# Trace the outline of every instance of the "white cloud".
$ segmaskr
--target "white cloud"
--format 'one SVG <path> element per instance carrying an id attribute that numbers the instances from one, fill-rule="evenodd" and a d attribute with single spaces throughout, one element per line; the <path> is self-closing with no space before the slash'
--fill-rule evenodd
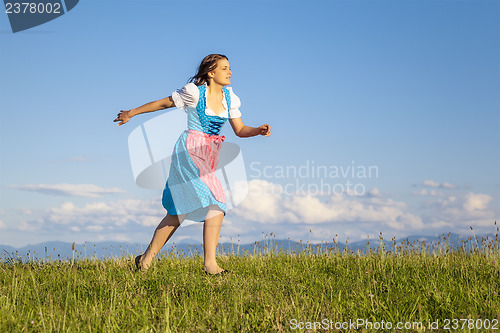
<path id="1" fill-rule="evenodd" d="M 452 190 L 447 196 L 445 191 L 426 189 L 420 192 L 422 201 L 420 207 L 411 209 L 408 203 L 396 200 L 375 188 L 360 196 L 342 195 L 305 195 L 288 193 L 279 185 L 263 180 L 250 180 L 248 184 L 248 195 L 240 204 L 228 212 L 221 231 L 223 241 L 240 239 L 242 244 L 261 239 L 263 234 L 273 232 L 279 239 L 305 240 L 310 241 L 331 240 L 337 233 L 342 240 L 347 237 L 352 241 L 358 239 L 363 235 L 370 235 L 371 240 L 382 231 L 385 237 L 418 234 L 447 232 L 470 233 L 470 226 L 474 227 L 475 232 L 491 232 L 496 206 L 491 204 L 494 199 L 490 195 L 478 193 L 468 193 Z M 83 237 L 101 237 L 108 240 L 135 237 L 141 232 L 141 239 L 149 240 L 154 227 L 158 225 L 165 212 L 158 197 L 148 200 L 138 200 L 98 201 L 81 205 L 68 201 L 43 211 L 35 210 L 26 215 L 16 225 L 22 232 L 73 234 L 77 233 Z M 192 239 L 201 239 L 202 233 L 197 230 L 184 228 L 175 235 Z M 0 229 L 6 224 L 0 223 Z"/>
<path id="2" fill-rule="evenodd" d="M 370 197 L 379 197 L 380 195 L 380 191 L 376 188 L 375 188 L 371 189 L 371 190 L 367 192 L 367 196 Z"/>
<path id="3" fill-rule="evenodd" d="M 495 219 L 495 214 L 493 209 L 488 206 L 493 199 L 489 194 L 473 193 L 470 192 L 466 194 L 456 193 L 452 195 L 442 197 L 422 202 L 423 214 L 427 213 L 428 217 L 425 225 L 431 227 L 446 227 L 453 228 L 454 232 L 465 231 L 471 226 L 481 227 L 485 227 L 484 231 L 491 232 L 491 228 Z"/>
<path id="4" fill-rule="evenodd" d="M 439 191 L 433 190 L 421 189 L 413 192 L 414 195 L 423 196 L 444 196 L 444 193 Z"/>
<path id="5" fill-rule="evenodd" d="M 452 189 L 453 185 L 445 183 L 427 182 L 431 189 L 422 189 L 413 193 L 425 197 L 418 210 L 411 210 L 405 202 L 398 201 L 380 193 L 379 189 L 372 189 L 363 196 L 337 195 L 332 196 L 291 194 L 281 190 L 281 186 L 262 180 L 253 180 L 248 183 L 249 193 L 246 199 L 232 211 L 243 221 L 259 222 L 262 228 L 269 228 L 273 224 L 291 237 L 304 233 L 305 228 L 314 225 L 314 229 L 329 230 L 329 234 L 338 232 L 348 237 L 355 230 L 354 234 L 359 237 L 359 227 L 367 234 L 381 231 L 408 234 L 433 231 L 437 233 L 447 231 L 466 233 L 470 226 L 485 232 L 490 232 L 495 218 L 494 208 L 488 207 L 493 199 L 490 195 L 475 193 L 464 194 L 456 190 L 449 194 L 433 188 L 445 188 Z M 290 228 L 291 223 L 294 227 Z"/>
<path id="6" fill-rule="evenodd" d="M 455 188 L 455 185 L 448 183 L 445 182 L 441 183 L 436 182 L 432 180 L 425 180 L 423 183 L 424 186 L 429 187 L 442 188 L 451 189 Z"/>
<path id="7" fill-rule="evenodd" d="M 370 190 L 369 195 L 356 197 L 332 195 L 326 198 L 307 195 L 303 196 L 297 195 L 286 196 L 281 194 L 279 186 L 263 180 L 252 180 L 248 182 L 249 193 L 246 199 L 234 209 L 235 214 L 247 220 L 263 223 L 297 223 L 314 224 L 332 222 L 338 223 L 349 222 L 364 222 L 385 224 L 395 229 L 403 229 L 407 228 L 416 229 L 423 228 L 422 220 L 417 216 L 405 211 L 406 207 L 404 203 L 388 199 L 381 198 L 378 189 Z"/>
<path id="8" fill-rule="evenodd" d="M 262 180 L 252 180 L 248 182 L 248 193 L 247 198 L 240 203 L 234 210 L 237 214 L 251 221 L 255 221 L 263 223 L 276 223 L 281 222 L 286 219 L 296 220 L 296 217 L 284 210 L 281 204 L 281 186 Z"/>
<path id="9" fill-rule="evenodd" d="M 469 212 L 471 212 L 479 210 L 484 210 L 487 206 L 489 202 L 493 199 L 492 197 L 486 194 L 482 194 L 468 193 L 463 204 L 463 207 Z"/>
<path id="10" fill-rule="evenodd" d="M 431 180 L 425 180 L 423 183 L 424 186 L 433 187 L 439 187 L 439 183 L 436 182 Z"/>
<path id="11" fill-rule="evenodd" d="M 61 184 L 54 184 L 52 185 L 44 184 L 13 185 L 8 187 L 10 188 L 46 194 L 64 196 L 93 197 L 99 197 L 103 195 L 110 194 L 125 193 L 125 191 L 118 188 L 103 188 L 93 184 L 69 184 L 63 183 Z"/>
<path id="12" fill-rule="evenodd" d="M 85 229 L 85 231 L 94 232 L 98 232 L 103 230 L 104 228 L 103 226 L 99 225 L 89 225 L 91 226 L 87 226 L 83 229 Z"/>
<path id="13" fill-rule="evenodd" d="M 498 206 L 489 207 L 494 198 L 487 194 L 456 191 L 449 192 L 430 189 L 422 189 L 412 193 L 426 198 L 421 203 L 420 215 L 425 217 L 425 225 L 430 229 L 452 229 L 453 232 L 464 233 L 468 231 L 470 227 L 483 227 L 482 232 L 492 232 L 493 223 L 498 217 Z M 443 188 L 443 186 L 437 186 L 435 182 L 434 187 L 439 187 Z M 432 181 L 426 182 L 430 186 Z"/>
<path id="14" fill-rule="evenodd" d="M 59 207 L 51 208 L 47 209 L 42 219 L 47 223 L 52 224 L 63 224 L 81 226 L 88 226 L 91 222 L 94 230 L 97 231 L 96 226 L 108 225 L 121 226 L 131 223 L 146 226 L 156 226 L 164 215 L 165 211 L 157 198 L 153 200 L 142 200 L 132 199 L 108 202 L 96 202 L 87 204 L 82 207 L 77 207 L 71 202 L 65 202 Z"/>

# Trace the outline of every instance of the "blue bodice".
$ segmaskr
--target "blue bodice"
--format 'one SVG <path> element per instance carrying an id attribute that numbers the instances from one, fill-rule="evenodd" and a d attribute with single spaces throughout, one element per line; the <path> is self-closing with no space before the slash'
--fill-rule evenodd
<path id="1" fill-rule="evenodd" d="M 206 105 L 206 96 L 205 98 L 206 86 L 202 85 L 198 86 L 199 92 L 199 98 L 198 103 L 196 108 L 196 112 L 188 112 L 188 129 L 199 131 L 206 133 L 210 135 L 218 135 L 222 127 L 229 118 L 224 117 L 208 115 L 205 113 Z M 223 92 L 227 103 L 228 115 L 229 115 L 230 106 L 231 104 L 229 91 L 223 86 Z"/>

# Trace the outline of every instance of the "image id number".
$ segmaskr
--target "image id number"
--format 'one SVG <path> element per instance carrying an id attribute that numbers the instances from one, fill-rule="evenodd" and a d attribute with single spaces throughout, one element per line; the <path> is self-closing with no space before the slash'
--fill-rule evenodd
<path id="1" fill-rule="evenodd" d="M 21 3 L 6 3 L 6 13 L 9 14 L 27 14 L 25 13 L 32 14 L 61 14 L 61 3 L 42 3 L 26 2 Z"/>
<path id="2" fill-rule="evenodd" d="M 464 328 L 473 329 L 489 329 L 498 330 L 498 320 L 496 319 L 489 320 L 489 319 L 444 319 L 444 325 L 443 329 L 447 330 L 452 329 L 454 330 L 459 329 L 466 329 Z"/>

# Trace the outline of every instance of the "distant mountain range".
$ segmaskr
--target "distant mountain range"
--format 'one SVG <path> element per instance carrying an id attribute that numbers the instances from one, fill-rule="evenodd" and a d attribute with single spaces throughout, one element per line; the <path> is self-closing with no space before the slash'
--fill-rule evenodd
<path id="1" fill-rule="evenodd" d="M 493 234 L 465 238 L 453 233 L 439 236 L 410 236 L 402 240 L 397 241 L 396 245 L 391 241 L 376 239 L 369 239 L 346 244 L 333 242 L 314 244 L 289 240 L 278 240 L 272 239 L 264 240 L 250 244 L 225 243 L 219 244 L 218 253 L 223 253 L 240 255 L 251 254 L 264 254 L 275 251 L 297 253 L 303 251 L 319 251 L 332 250 L 341 252 L 348 251 L 365 253 L 369 251 L 378 251 L 382 247 L 386 251 L 419 251 L 424 248 L 429 252 L 452 251 L 461 248 L 465 251 L 469 251 L 487 246 L 495 246 L 498 252 L 500 245 L 500 240 Z M 147 247 L 147 244 L 135 244 L 115 242 L 108 242 L 75 244 L 73 252 L 73 244 L 55 241 L 26 246 L 21 248 L 16 248 L 0 244 L 0 261 L 7 262 L 26 262 L 30 260 L 68 260 L 74 256 L 75 260 L 98 258 L 96 259 L 129 257 L 142 254 Z M 202 244 L 177 243 L 168 243 L 161 253 L 172 253 L 182 256 L 191 256 L 201 254 L 203 250 Z"/>

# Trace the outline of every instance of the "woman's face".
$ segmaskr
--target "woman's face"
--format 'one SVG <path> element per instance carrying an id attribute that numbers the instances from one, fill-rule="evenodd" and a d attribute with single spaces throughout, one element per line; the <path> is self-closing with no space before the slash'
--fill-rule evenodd
<path id="1" fill-rule="evenodd" d="M 217 62 L 217 66 L 215 70 L 211 72 L 209 72 L 209 76 L 214 80 L 212 81 L 223 86 L 231 84 L 230 80 L 232 72 L 231 72 L 229 63 L 227 59 L 222 59 Z"/>

